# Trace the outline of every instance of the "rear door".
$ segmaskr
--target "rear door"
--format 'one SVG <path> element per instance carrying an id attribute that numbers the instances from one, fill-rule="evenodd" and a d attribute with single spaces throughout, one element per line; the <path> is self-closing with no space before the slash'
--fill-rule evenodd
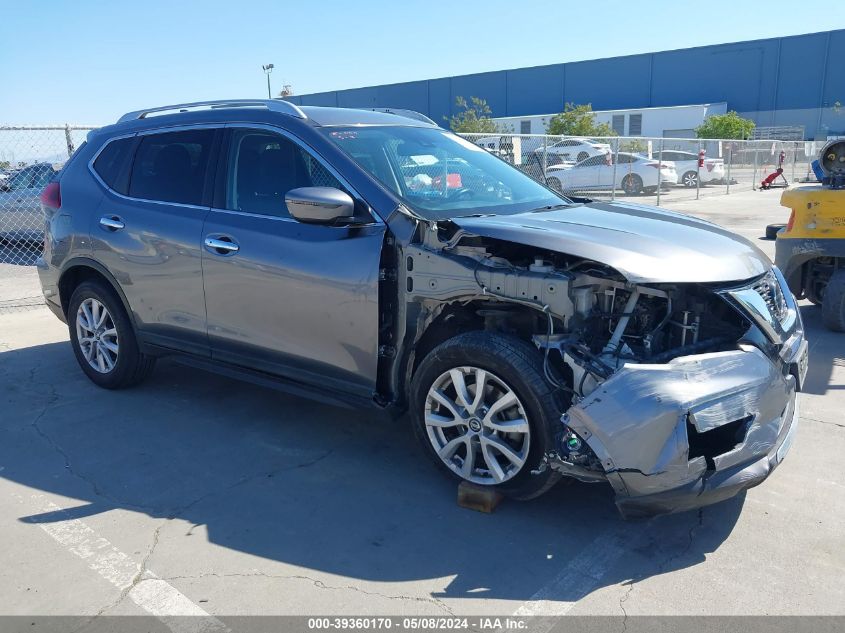
<path id="1" fill-rule="evenodd" d="M 226 248 L 204 247 L 202 253 L 209 337 L 215 359 L 349 392 L 370 396 L 375 388 L 378 345 L 378 272 L 385 227 L 381 221 L 367 214 L 366 204 L 334 171 L 295 138 L 275 127 L 229 127 L 221 156 L 215 205 L 204 224 L 203 239 L 226 242 Z M 299 223 L 289 215 L 283 197 L 292 188 L 324 185 L 346 190 L 373 222 L 362 226 L 331 226 Z"/>
<path id="2" fill-rule="evenodd" d="M 91 165 L 107 189 L 103 200 L 92 221 L 91 231 L 93 256 L 111 272 L 121 287 L 133 312 L 142 339 L 159 345 L 203 355 L 209 355 L 202 279 L 201 238 L 203 222 L 210 206 L 217 143 L 222 131 L 211 126 L 193 126 L 184 128 L 144 132 L 129 140 L 114 140 L 102 148 Z M 121 153 L 129 143 L 128 162 L 121 162 Z M 113 143 L 124 143 L 124 148 L 111 148 Z"/>

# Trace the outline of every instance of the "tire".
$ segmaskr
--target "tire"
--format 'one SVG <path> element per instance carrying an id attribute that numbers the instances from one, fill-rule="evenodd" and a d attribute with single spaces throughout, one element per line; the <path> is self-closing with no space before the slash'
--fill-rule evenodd
<path id="1" fill-rule="evenodd" d="M 553 177 L 549 177 L 545 180 L 548 187 L 558 192 L 563 192 L 561 183 L 558 178 Z"/>
<path id="2" fill-rule="evenodd" d="M 681 178 L 681 183 L 684 187 L 689 188 L 695 188 L 698 183 L 698 172 L 691 170 L 684 173 Z"/>
<path id="3" fill-rule="evenodd" d="M 628 174 L 623 178 L 621 183 L 623 191 L 628 195 L 639 195 L 643 190 L 643 182 L 640 176 L 636 174 Z"/>
<path id="4" fill-rule="evenodd" d="M 822 310 L 823 322 L 828 329 L 838 332 L 845 332 L 845 269 L 840 269 L 833 274 L 827 284 L 823 293 Z"/>
<path id="5" fill-rule="evenodd" d="M 545 454 L 553 449 L 562 411 L 551 387 L 544 377 L 542 357 L 534 347 L 516 338 L 496 333 L 475 331 L 461 334 L 439 345 L 422 360 L 412 379 L 410 398 L 410 415 L 416 437 L 425 452 L 444 474 L 456 480 L 465 480 L 494 489 L 510 497 L 524 500 L 536 497 L 549 489 L 560 479 L 560 475 L 548 468 L 539 474 L 532 474 L 540 465 Z M 452 377 L 457 372 L 465 386 L 467 408 L 458 404 Z M 485 373 L 486 395 L 475 409 L 475 385 L 481 371 Z M 505 388 L 515 397 L 514 403 L 493 414 L 484 415 L 487 408 L 493 410 L 497 403 L 506 399 Z M 520 465 L 491 445 L 506 443 L 522 461 Z M 518 433 L 501 433 L 501 426 L 512 419 L 521 422 Z M 441 458 L 437 451 L 447 449 L 449 444 L 457 446 L 448 457 Z M 473 456 L 469 473 L 460 473 L 467 465 L 466 459 L 472 446 Z M 450 408 L 443 407 L 441 396 L 450 401 Z M 439 424 L 431 425 L 430 420 L 438 420 Z M 498 425 L 500 429 L 492 429 L 490 424 Z M 499 465 L 491 466 L 488 459 Z M 450 416 L 442 413 L 456 411 Z"/>
<path id="6" fill-rule="evenodd" d="M 71 342 L 75 356 L 83 372 L 98 386 L 108 389 L 118 389 L 133 386 L 144 380 L 151 373 L 156 359 L 140 352 L 133 326 L 121 302 L 112 288 L 100 281 L 85 281 L 74 290 L 69 303 L 67 318 Z M 95 325 L 100 316 L 101 324 Z M 105 316 L 101 308 L 105 308 Z"/>
<path id="7" fill-rule="evenodd" d="M 582 151 L 578 153 L 577 158 L 577 162 L 581 162 L 589 158 L 589 154 L 585 151 Z"/>
<path id="8" fill-rule="evenodd" d="M 765 232 L 765 236 L 767 240 L 776 240 L 777 236 L 780 231 L 786 228 L 786 224 L 771 224 L 766 226 Z"/>

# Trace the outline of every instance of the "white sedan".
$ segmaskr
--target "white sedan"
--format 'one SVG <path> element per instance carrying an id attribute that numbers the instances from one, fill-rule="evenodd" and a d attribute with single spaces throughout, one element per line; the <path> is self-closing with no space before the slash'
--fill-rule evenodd
<path id="1" fill-rule="evenodd" d="M 603 156 L 612 150 L 609 144 L 597 142 L 582 138 L 570 137 L 558 141 L 545 147 L 537 147 L 527 157 L 528 164 L 542 165 L 544 152 L 546 156 L 546 166 L 580 162 L 594 156 Z"/>
<path id="2" fill-rule="evenodd" d="M 593 191 L 620 189 L 629 195 L 635 195 L 644 191 L 649 192 L 656 191 L 658 186 L 664 187 L 674 185 L 678 179 L 674 164 L 669 161 L 659 162 L 634 153 L 619 152 L 616 166 L 612 164 L 612 155 L 593 156 L 572 166 L 555 166 L 547 168 L 546 181 L 551 188 L 564 192 Z"/>
<path id="3" fill-rule="evenodd" d="M 663 150 L 662 155 L 662 160 L 674 162 L 678 176 L 677 183 L 689 188 L 697 187 L 697 180 L 700 176 L 701 185 L 724 180 L 725 176 L 724 161 L 721 159 L 705 158 L 703 167 L 698 168 L 698 154 L 691 152 L 672 150 Z M 659 156 L 653 154 L 654 160 Z"/>

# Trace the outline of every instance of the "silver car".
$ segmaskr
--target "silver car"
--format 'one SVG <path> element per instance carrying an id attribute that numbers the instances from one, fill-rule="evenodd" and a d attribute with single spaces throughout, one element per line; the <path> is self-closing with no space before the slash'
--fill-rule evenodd
<path id="1" fill-rule="evenodd" d="M 39 163 L 24 168 L 8 177 L 0 181 L 0 239 L 7 241 L 26 241 L 41 242 L 44 231 L 44 218 L 40 208 L 39 196 L 45 187 L 56 175 L 56 170 L 49 163 Z"/>

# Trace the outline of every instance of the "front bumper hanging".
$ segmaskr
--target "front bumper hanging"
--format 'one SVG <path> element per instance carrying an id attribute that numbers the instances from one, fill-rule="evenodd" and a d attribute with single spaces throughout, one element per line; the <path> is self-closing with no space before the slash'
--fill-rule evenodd
<path id="1" fill-rule="evenodd" d="M 603 475 L 615 490 L 617 507 L 626 518 L 677 512 L 716 503 L 762 482 L 781 461 L 791 445 L 798 419 L 797 392 L 806 372 L 807 344 L 799 327 L 782 348 L 781 358 L 772 360 L 758 348 L 746 344 L 737 350 L 682 357 L 661 365 L 627 364 L 566 413 L 562 422 L 588 445 L 601 464 Z M 572 477 L 572 466 L 556 454 L 550 461 L 550 466 Z"/>

